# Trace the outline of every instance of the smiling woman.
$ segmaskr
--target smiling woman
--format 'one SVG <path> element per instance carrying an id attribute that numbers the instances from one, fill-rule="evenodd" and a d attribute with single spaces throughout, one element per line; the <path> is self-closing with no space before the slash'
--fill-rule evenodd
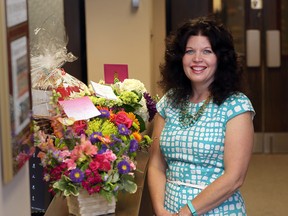
<path id="1" fill-rule="evenodd" d="M 156 118 L 152 137 L 160 137 L 152 143 L 150 155 L 148 174 L 148 182 L 154 209 L 156 215 L 212 215 L 246 215 L 245 204 L 238 189 L 243 183 L 248 167 L 253 145 L 253 125 L 252 120 L 255 112 L 249 99 L 242 93 L 240 88 L 241 68 L 237 60 L 237 54 L 234 48 L 231 34 L 223 25 L 211 17 L 199 17 L 185 22 L 174 32 L 168 36 L 164 63 L 161 68 L 162 78 L 160 82 L 165 94 L 156 105 L 158 113 Z"/>

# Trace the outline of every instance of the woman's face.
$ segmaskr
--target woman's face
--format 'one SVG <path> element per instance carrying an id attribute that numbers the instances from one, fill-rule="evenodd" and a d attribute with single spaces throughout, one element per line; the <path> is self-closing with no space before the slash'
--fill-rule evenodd
<path id="1" fill-rule="evenodd" d="M 212 83 L 214 79 L 214 75 L 217 67 L 217 59 L 216 55 L 212 50 L 211 44 L 206 36 L 198 35 L 196 36 L 192 36 L 188 39 L 184 55 L 182 59 L 183 67 L 184 71 L 186 75 L 192 82 L 194 87 L 201 86 L 207 88 Z"/>

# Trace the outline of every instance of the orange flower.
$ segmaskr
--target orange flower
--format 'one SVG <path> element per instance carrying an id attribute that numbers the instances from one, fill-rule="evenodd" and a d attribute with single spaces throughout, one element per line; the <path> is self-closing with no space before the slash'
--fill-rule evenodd
<path id="1" fill-rule="evenodd" d="M 37 155 L 37 157 L 41 159 L 42 161 L 44 157 L 45 159 L 46 153 L 40 151 Z"/>
<path id="2" fill-rule="evenodd" d="M 97 138 L 103 143 L 107 145 L 109 145 L 111 142 L 110 137 L 108 135 L 104 136 L 97 135 Z"/>
<path id="3" fill-rule="evenodd" d="M 135 114 L 132 113 L 132 112 L 128 112 L 130 113 L 127 113 L 128 117 L 129 118 L 136 124 L 140 127 L 140 124 L 138 120 L 135 115 Z"/>
<path id="4" fill-rule="evenodd" d="M 142 135 L 138 132 L 134 132 L 133 131 L 132 136 L 134 136 L 134 137 L 139 143 L 142 139 Z"/>
<path id="5" fill-rule="evenodd" d="M 63 126 L 56 118 L 52 118 L 51 121 L 51 127 L 53 128 L 54 134 L 57 138 L 62 138 L 64 136 L 63 131 Z"/>

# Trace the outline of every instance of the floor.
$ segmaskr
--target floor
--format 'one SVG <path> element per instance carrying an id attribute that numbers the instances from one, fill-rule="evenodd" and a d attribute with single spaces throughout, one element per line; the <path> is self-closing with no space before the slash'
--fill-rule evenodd
<path id="1" fill-rule="evenodd" d="M 245 200 L 248 216 L 288 216 L 288 154 L 254 154 L 252 158 L 248 173 L 244 184 L 241 189 L 242 194 Z"/>

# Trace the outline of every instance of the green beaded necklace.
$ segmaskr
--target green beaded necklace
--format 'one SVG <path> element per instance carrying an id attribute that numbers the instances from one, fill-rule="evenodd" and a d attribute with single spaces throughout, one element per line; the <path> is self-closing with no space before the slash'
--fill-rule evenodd
<path id="1" fill-rule="evenodd" d="M 196 113 L 192 115 L 188 112 L 189 104 L 189 100 L 183 105 L 180 111 L 180 113 L 179 120 L 184 127 L 190 127 L 196 123 L 194 122 L 197 122 L 199 118 L 204 112 L 205 109 L 210 101 L 211 97 L 209 96 L 204 102 L 197 112 Z"/>

